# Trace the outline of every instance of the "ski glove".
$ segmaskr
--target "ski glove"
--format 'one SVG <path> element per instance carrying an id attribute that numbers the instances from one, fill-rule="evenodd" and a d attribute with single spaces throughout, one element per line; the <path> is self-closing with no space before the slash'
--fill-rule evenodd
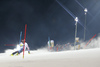
<path id="1" fill-rule="evenodd" d="M 28 49 L 28 54 L 30 54 L 30 51 Z"/>

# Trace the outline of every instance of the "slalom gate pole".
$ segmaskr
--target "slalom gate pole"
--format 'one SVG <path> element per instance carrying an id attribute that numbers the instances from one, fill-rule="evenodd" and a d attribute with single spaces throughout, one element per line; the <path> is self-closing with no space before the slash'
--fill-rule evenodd
<path id="1" fill-rule="evenodd" d="M 19 46 L 21 41 L 22 35 L 22 31 L 21 30 L 20 35 Z"/>
<path id="2" fill-rule="evenodd" d="M 97 35 L 95 34 L 87 43 L 84 48 L 89 44 L 92 39 Z"/>
<path id="3" fill-rule="evenodd" d="M 51 50 L 51 46 L 50 37 L 48 37 L 49 45 L 49 50 Z"/>
<path id="4" fill-rule="evenodd" d="M 23 52 L 23 59 L 24 57 L 25 45 L 26 36 L 26 32 L 27 24 L 25 24 L 25 30 L 24 37 L 24 41 Z"/>

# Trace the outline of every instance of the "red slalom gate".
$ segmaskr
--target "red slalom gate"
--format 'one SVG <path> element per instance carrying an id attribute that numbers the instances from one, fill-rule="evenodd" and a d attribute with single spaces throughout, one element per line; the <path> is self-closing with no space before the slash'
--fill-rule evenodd
<path id="1" fill-rule="evenodd" d="M 95 34 L 87 43 L 84 48 L 89 44 L 92 39 L 97 35 Z"/>
<path id="2" fill-rule="evenodd" d="M 17 46 L 14 44 L 4 44 L 4 46 Z"/>
<path id="3" fill-rule="evenodd" d="M 23 52 L 23 59 L 24 57 L 25 46 L 26 34 L 27 24 L 25 24 L 25 30 L 24 37 L 24 41 Z"/>

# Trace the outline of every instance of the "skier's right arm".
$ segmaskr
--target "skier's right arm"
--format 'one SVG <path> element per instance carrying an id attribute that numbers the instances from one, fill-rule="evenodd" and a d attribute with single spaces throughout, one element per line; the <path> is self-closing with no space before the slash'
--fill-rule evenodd
<path id="1" fill-rule="evenodd" d="M 26 46 L 28 50 L 28 54 L 30 54 L 30 50 L 28 44 L 26 45 L 28 46 Z"/>

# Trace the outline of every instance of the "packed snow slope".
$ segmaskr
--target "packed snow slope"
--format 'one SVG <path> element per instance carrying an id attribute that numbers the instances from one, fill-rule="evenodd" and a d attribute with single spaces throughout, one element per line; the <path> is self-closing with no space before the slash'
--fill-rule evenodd
<path id="1" fill-rule="evenodd" d="M 10 56 L 11 53 L 17 50 L 6 50 L 5 53 L 0 53 L 0 67 L 100 67 L 100 36 L 96 38 L 94 38 L 84 49 L 84 47 L 88 41 L 86 42 L 81 42 L 81 44 L 80 44 L 82 49 L 78 50 L 74 50 L 74 47 L 70 47 L 72 48 L 69 50 L 62 51 L 58 52 L 52 52 L 48 51 L 46 48 L 35 50 L 31 50 L 30 52 L 32 53 L 30 54 L 27 53 L 29 52 L 25 51 L 25 55 L 23 59 L 23 53 L 19 54 L 21 55 L 15 56 Z M 77 44 L 75 47 L 77 48 L 78 46 Z"/>
<path id="2" fill-rule="evenodd" d="M 46 50 L 48 49 L 40 49 L 35 51 L 31 51 L 31 54 L 28 54 L 27 50 L 25 53 L 25 56 L 23 60 L 23 54 L 21 54 L 18 56 L 10 56 L 10 54 L 14 51 L 12 50 L 8 50 L 4 53 L 0 54 L 0 67 L 100 67 L 100 48 L 91 48 L 93 49 L 89 49 L 73 50 L 66 51 L 56 52 L 50 52 Z"/>

